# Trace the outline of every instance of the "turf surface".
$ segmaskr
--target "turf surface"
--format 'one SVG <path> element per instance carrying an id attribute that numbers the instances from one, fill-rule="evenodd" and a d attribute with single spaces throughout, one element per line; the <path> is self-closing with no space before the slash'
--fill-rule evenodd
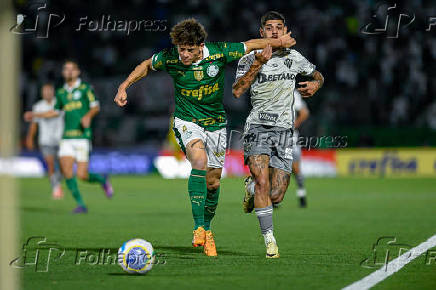
<path id="1" fill-rule="evenodd" d="M 86 215 L 74 216 L 70 213 L 75 204 L 67 191 L 64 201 L 50 200 L 48 179 L 20 179 L 21 190 L 20 213 L 22 242 L 32 236 L 45 236 L 48 242 L 57 244 L 67 251 L 61 259 L 51 261 L 48 272 L 39 272 L 45 268 L 42 257 L 37 272 L 34 265 L 26 265 L 21 271 L 23 289 L 180 289 L 339 289 L 361 279 L 382 266 L 387 248 L 391 249 L 389 256 L 395 258 L 398 247 L 381 245 L 377 249 L 378 256 L 364 267 L 360 264 L 365 258 L 374 257 L 372 247 L 379 237 L 392 236 L 400 243 L 415 246 L 436 234 L 436 179 L 360 179 L 356 178 L 310 179 L 306 181 L 308 193 L 308 209 L 298 209 L 293 185 L 288 191 L 282 207 L 274 212 L 274 222 L 281 258 L 277 260 L 265 260 L 265 250 L 255 215 L 242 213 L 242 179 L 228 178 L 223 180 L 219 206 L 213 225 L 219 257 L 214 258 L 206 257 L 199 249 L 191 248 L 192 222 L 185 180 L 164 180 L 157 176 L 142 177 L 114 177 L 113 182 L 116 193 L 113 200 L 107 200 L 98 186 L 79 183 L 90 212 Z M 137 236 L 151 242 L 159 255 L 159 262 L 146 276 L 126 275 L 118 265 L 96 263 L 91 255 L 104 248 L 114 254 L 123 242 Z M 436 260 L 429 260 L 423 255 L 375 287 L 375 289 L 436 289 Z M 77 266 L 77 249 L 88 250 L 88 259 Z M 436 249 L 428 254 L 436 256 Z"/>

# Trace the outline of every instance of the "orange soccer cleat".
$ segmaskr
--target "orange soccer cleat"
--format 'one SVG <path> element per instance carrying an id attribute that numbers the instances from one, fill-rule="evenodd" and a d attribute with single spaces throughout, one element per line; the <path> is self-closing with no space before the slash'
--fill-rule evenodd
<path id="1" fill-rule="evenodd" d="M 212 232 L 209 230 L 204 232 L 206 233 L 205 238 L 206 240 L 204 246 L 204 253 L 208 256 L 217 256 L 217 253 L 214 238 Z"/>
<path id="2" fill-rule="evenodd" d="M 206 232 L 203 227 L 198 227 L 197 229 L 193 231 L 193 238 L 192 243 L 193 247 L 203 246 L 205 243 L 206 236 Z"/>

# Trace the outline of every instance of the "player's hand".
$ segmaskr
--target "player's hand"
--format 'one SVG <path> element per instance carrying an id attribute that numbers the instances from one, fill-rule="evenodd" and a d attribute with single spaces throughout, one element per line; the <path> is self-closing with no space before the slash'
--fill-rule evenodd
<path id="1" fill-rule="evenodd" d="M 255 56 L 256 60 L 262 64 L 263 64 L 267 63 L 270 59 L 272 55 L 272 49 L 271 45 L 268 44 L 262 51 L 261 53 L 256 53 Z"/>
<path id="2" fill-rule="evenodd" d="M 127 103 L 127 94 L 125 89 L 119 88 L 116 97 L 115 96 L 114 101 L 118 106 L 122 107 L 126 105 Z"/>
<path id="3" fill-rule="evenodd" d="M 296 44 L 296 40 L 290 36 L 292 32 L 288 32 L 287 34 L 287 29 L 285 26 L 284 30 L 285 34 L 279 38 L 281 41 L 281 46 L 284 48 L 289 48 L 295 45 Z"/>
<path id="4" fill-rule="evenodd" d="M 33 117 L 33 112 L 31 111 L 26 111 L 23 116 L 24 120 L 27 122 L 31 122 L 34 116 Z"/>
<path id="5" fill-rule="evenodd" d="M 297 89 L 303 97 L 310 97 L 314 95 L 318 90 L 320 87 L 320 83 L 317 81 L 307 81 L 303 82 L 299 82 L 298 84 L 304 86 Z"/>
<path id="6" fill-rule="evenodd" d="M 89 128 L 91 124 L 91 117 L 87 115 L 86 115 L 84 116 L 83 116 L 81 120 L 81 124 L 83 128 Z"/>
<path id="7" fill-rule="evenodd" d="M 25 143 L 26 148 L 30 151 L 33 151 L 34 149 L 34 145 L 33 138 L 27 137 Z"/>

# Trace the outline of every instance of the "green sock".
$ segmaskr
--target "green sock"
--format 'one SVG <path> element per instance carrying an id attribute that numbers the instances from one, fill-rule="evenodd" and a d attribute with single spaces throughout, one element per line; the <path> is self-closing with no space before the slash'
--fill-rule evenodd
<path id="1" fill-rule="evenodd" d="M 205 200 L 207 192 L 206 179 L 206 171 L 202 170 L 192 169 L 191 174 L 188 181 L 188 190 L 190 198 L 192 209 L 192 213 L 194 221 L 194 230 L 201 226 L 204 227 L 204 214 Z"/>
<path id="2" fill-rule="evenodd" d="M 216 210 L 218 202 L 220 190 L 220 186 L 215 190 L 208 190 L 207 193 L 207 197 L 205 203 L 204 220 L 205 230 L 210 230 L 211 221 L 215 215 Z"/>
<path id="3" fill-rule="evenodd" d="M 82 199 L 80 192 L 78 188 L 77 182 L 75 177 L 68 179 L 66 179 L 66 184 L 68 188 L 71 192 L 78 205 L 81 206 L 85 207 L 85 205 Z"/>
<path id="4" fill-rule="evenodd" d="M 102 185 L 104 185 L 106 181 L 106 180 L 102 175 L 93 173 L 89 173 L 88 182 L 92 183 L 96 183 L 97 182 L 101 184 Z"/>

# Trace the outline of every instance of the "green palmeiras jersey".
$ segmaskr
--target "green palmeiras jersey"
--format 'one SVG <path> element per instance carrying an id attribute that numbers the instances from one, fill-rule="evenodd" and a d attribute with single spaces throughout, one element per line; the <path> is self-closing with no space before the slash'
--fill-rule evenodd
<path id="1" fill-rule="evenodd" d="M 84 115 L 88 113 L 91 108 L 99 105 L 98 101 L 96 98 L 93 90 L 89 84 L 78 79 L 71 88 L 65 84 L 63 87 L 56 90 L 56 101 L 55 110 L 60 110 L 64 111 L 64 128 L 63 139 L 91 139 L 91 128 L 84 128 L 81 124 L 81 120 Z"/>
<path id="2" fill-rule="evenodd" d="M 225 65 L 232 61 L 237 60 L 243 56 L 245 52 L 245 45 L 241 43 L 218 42 L 220 43 L 205 43 L 203 51 L 203 59 L 191 65 L 184 65 L 181 61 L 176 47 L 165 49 L 153 55 L 152 60 L 152 70 L 164 70 L 173 78 L 175 94 L 175 109 L 174 116 L 183 120 L 195 123 L 209 131 L 214 131 L 226 126 L 226 114 L 222 103 L 224 90 Z"/>

